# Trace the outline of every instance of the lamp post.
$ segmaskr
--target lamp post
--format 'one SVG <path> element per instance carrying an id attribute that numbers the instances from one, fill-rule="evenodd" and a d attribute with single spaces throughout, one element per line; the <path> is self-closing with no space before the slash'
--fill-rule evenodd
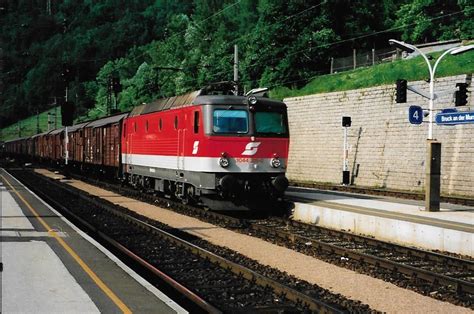
<path id="1" fill-rule="evenodd" d="M 440 195 L 440 176 L 441 154 L 441 143 L 433 139 L 433 102 L 435 97 L 434 90 L 435 73 L 438 65 L 443 58 L 445 56 L 449 53 L 452 55 L 456 55 L 474 49 L 474 45 L 470 45 L 462 47 L 456 47 L 446 50 L 435 62 L 434 66 L 432 66 L 427 56 L 415 46 L 401 41 L 390 39 L 388 43 L 408 53 L 416 51 L 423 57 L 428 67 L 430 75 L 429 86 L 430 90 L 429 99 L 429 125 L 428 130 L 426 163 L 425 198 L 425 210 L 430 211 L 439 211 Z"/>

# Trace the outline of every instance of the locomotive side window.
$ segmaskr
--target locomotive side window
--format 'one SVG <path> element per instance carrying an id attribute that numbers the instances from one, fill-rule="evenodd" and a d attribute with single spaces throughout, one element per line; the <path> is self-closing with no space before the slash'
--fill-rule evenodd
<path id="1" fill-rule="evenodd" d="M 138 123 L 134 122 L 134 131 L 136 134 L 137 130 L 137 124 Z"/>
<path id="2" fill-rule="evenodd" d="M 160 117 L 159 122 L 159 131 L 163 130 L 162 129 L 162 125 L 163 127 L 162 123 L 162 119 Z"/>
<path id="3" fill-rule="evenodd" d="M 178 118 L 179 117 L 175 116 L 174 125 L 175 130 L 179 129 L 178 128 Z"/>
<path id="4" fill-rule="evenodd" d="M 279 112 L 255 112 L 255 124 L 256 132 L 262 134 L 284 134 L 287 132 L 286 123 L 284 118 L 284 114 Z"/>
<path id="5" fill-rule="evenodd" d="M 149 127 L 148 120 L 146 120 L 145 127 L 146 132 L 148 132 Z"/>
<path id="6" fill-rule="evenodd" d="M 244 110 L 236 110 L 216 109 L 213 113 L 213 132 L 218 133 L 240 133 L 238 134 L 248 133 L 248 112 Z"/>
<path id="7" fill-rule="evenodd" d="M 199 131 L 199 111 L 195 111 L 194 114 L 194 132 L 196 135 Z"/>

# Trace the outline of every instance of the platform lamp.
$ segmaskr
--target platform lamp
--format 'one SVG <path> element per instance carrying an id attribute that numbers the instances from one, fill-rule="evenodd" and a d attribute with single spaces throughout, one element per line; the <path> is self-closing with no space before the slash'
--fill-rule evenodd
<path id="1" fill-rule="evenodd" d="M 474 49 L 474 45 L 463 46 L 451 48 L 447 50 L 438 58 L 433 67 L 431 64 L 428 57 L 420 50 L 416 46 L 392 39 L 390 39 L 388 43 L 408 53 L 412 53 L 416 51 L 423 57 L 428 67 L 430 76 L 429 85 L 430 90 L 429 103 L 429 122 L 427 143 L 426 166 L 425 189 L 425 210 L 430 211 L 439 211 L 440 207 L 440 176 L 441 154 L 441 143 L 433 139 L 433 112 L 434 88 L 435 72 L 438 65 L 445 55 L 449 54 L 453 55 L 457 55 L 468 51 Z"/>
<path id="2" fill-rule="evenodd" d="M 347 139 L 348 128 L 351 126 L 351 117 L 347 116 L 343 116 L 342 119 L 342 127 L 344 128 L 343 149 L 343 163 L 342 180 L 342 184 L 345 185 L 349 185 L 350 183 L 350 173 L 348 165 L 348 155 L 349 147 Z"/>

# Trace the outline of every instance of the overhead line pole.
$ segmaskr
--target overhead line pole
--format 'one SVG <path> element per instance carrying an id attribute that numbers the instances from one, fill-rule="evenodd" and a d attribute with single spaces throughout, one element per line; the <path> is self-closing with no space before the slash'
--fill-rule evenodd
<path id="1" fill-rule="evenodd" d="M 236 93 L 238 96 L 239 92 L 239 88 L 238 81 L 239 80 L 238 73 L 238 46 L 236 45 L 234 45 L 234 71 L 233 80 L 236 84 Z"/>

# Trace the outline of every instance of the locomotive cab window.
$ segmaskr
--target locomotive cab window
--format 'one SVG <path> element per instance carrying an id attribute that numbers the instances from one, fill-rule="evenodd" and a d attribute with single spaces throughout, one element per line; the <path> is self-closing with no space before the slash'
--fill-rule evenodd
<path id="1" fill-rule="evenodd" d="M 199 131 L 199 111 L 195 111 L 194 114 L 194 132 L 196 135 Z"/>
<path id="2" fill-rule="evenodd" d="M 248 112 L 244 110 L 238 110 L 216 109 L 213 113 L 213 133 L 236 133 L 241 134 L 248 133 Z"/>
<path id="3" fill-rule="evenodd" d="M 255 112 L 254 118 L 255 120 L 255 130 L 257 134 L 275 134 L 279 135 L 287 133 L 286 121 L 284 113 L 280 112 Z"/>

